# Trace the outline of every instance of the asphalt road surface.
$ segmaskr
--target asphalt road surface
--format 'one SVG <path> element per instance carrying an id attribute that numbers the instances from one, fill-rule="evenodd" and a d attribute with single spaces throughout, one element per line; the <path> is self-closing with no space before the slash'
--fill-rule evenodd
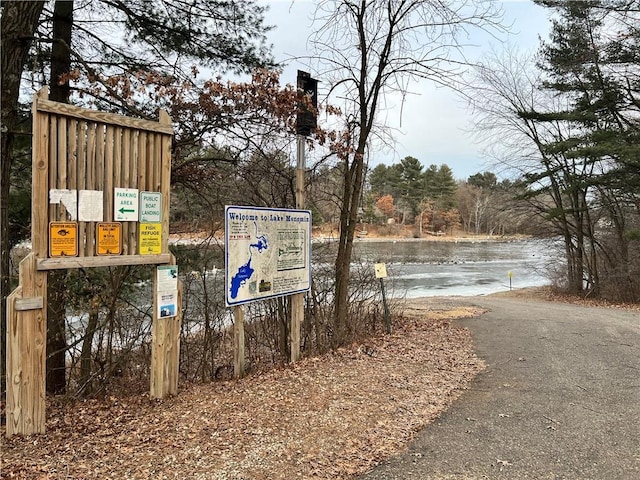
<path id="1" fill-rule="evenodd" d="M 640 312 L 615 309 L 595 308 L 503 297 L 476 297 L 466 302 L 489 308 L 490 312 L 477 318 L 457 321 L 471 330 L 478 354 L 487 364 L 487 369 L 476 378 L 467 392 L 441 417 L 422 431 L 403 453 L 361 478 L 365 480 L 414 479 L 588 479 L 600 480 L 640 479 Z"/>

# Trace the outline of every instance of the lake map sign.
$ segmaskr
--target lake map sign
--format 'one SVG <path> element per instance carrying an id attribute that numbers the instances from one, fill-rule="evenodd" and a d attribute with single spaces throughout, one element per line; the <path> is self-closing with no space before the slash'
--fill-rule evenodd
<path id="1" fill-rule="evenodd" d="M 225 301 L 228 306 L 237 305 L 263 299 L 308 291 L 311 284 L 311 212 L 304 210 L 260 208 L 256 207 L 228 206 L 225 209 Z"/>

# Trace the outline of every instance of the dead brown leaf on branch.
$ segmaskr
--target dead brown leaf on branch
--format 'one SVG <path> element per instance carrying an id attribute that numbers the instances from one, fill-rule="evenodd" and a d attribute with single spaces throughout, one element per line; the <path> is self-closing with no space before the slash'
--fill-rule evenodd
<path id="1" fill-rule="evenodd" d="M 0 478 L 43 479 L 169 478 L 194 479 L 342 479 L 356 477 L 403 448 L 416 432 L 434 419 L 455 400 L 484 365 L 474 354 L 469 331 L 452 325 L 447 317 L 475 316 L 481 313 L 470 308 L 428 308 L 423 304 L 417 309 L 407 309 L 405 316 L 394 325 L 394 332 L 320 357 L 304 359 L 299 363 L 236 381 L 219 382 L 206 385 L 181 385 L 179 396 L 163 401 L 150 401 L 148 397 L 114 398 L 64 404 L 53 401 L 48 406 L 47 434 L 41 436 L 4 438 L 0 440 L 1 461 Z"/>

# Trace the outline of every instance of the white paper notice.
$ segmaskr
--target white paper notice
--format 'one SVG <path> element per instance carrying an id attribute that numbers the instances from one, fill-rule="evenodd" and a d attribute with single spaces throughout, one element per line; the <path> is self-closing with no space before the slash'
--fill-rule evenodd
<path id="1" fill-rule="evenodd" d="M 177 314 L 178 305 L 177 304 L 177 300 L 178 296 L 177 291 L 167 291 L 163 292 L 158 292 L 158 301 L 157 303 L 158 307 L 157 316 L 160 318 L 164 318 L 175 317 Z"/>
<path id="2" fill-rule="evenodd" d="M 157 278 L 156 291 L 160 292 L 163 291 L 172 291 L 177 290 L 178 280 L 178 267 L 175 265 L 168 266 L 161 266 L 157 267 Z"/>
<path id="3" fill-rule="evenodd" d="M 103 204 L 103 191 L 87 190 L 80 190 L 78 197 L 78 220 L 86 222 L 102 222 L 104 213 Z"/>
<path id="4" fill-rule="evenodd" d="M 73 189 L 50 189 L 49 194 L 49 204 L 58 204 L 62 203 L 66 209 L 69 216 L 71 220 L 77 220 L 77 190 Z"/>

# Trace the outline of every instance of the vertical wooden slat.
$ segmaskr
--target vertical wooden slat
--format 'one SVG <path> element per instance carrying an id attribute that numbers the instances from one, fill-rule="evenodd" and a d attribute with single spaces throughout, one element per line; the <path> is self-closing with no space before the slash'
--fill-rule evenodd
<path id="1" fill-rule="evenodd" d="M 130 163 L 131 133 L 130 129 L 123 129 L 122 134 L 121 156 L 120 181 L 121 185 L 128 188 L 134 188 L 130 180 Z M 124 251 L 127 253 L 128 249 L 129 231 L 135 223 L 133 222 L 122 222 L 122 240 L 124 243 Z"/>
<path id="2" fill-rule="evenodd" d="M 87 123 L 84 121 L 79 121 L 77 129 L 78 136 L 77 163 L 77 174 L 78 180 L 77 185 L 78 191 L 81 190 L 86 189 L 87 175 L 86 139 L 87 133 Z M 78 229 L 80 255 L 87 255 L 86 251 L 88 247 L 87 244 L 87 235 L 85 222 L 79 222 Z"/>
<path id="3" fill-rule="evenodd" d="M 57 188 L 57 166 L 58 158 L 57 160 L 58 151 L 56 147 L 57 131 L 57 117 L 52 114 L 49 118 L 48 128 L 49 126 L 49 134 L 47 138 L 51 140 L 46 147 L 49 151 L 48 160 L 49 158 L 48 174 L 49 172 L 48 188 Z M 57 219 L 58 205 L 49 203 L 47 198 L 47 204 L 45 207 L 48 211 L 47 221 Z M 48 195 L 48 190 L 47 191 L 47 197 Z"/>
<path id="4" fill-rule="evenodd" d="M 46 258 L 48 250 L 48 223 L 49 159 L 50 155 L 49 144 L 50 133 L 49 124 L 49 116 L 45 113 L 39 113 L 37 109 L 38 98 L 46 99 L 47 95 L 45 87 L 38 92 L 33 105 L 33 115 L 34 129 L 33 133 L 32 188 L 32 218 L 31 235 L 33 252 L 40 258 Z"/>
<path id="5" fill-rule="evenodd" d="M 160 169 L 159 174 L 159 190 L 162 195 L 162 215 L 161 219 L 162 227 L 162 253 L 169 253 L 169 213 L 170 191 L 171 161 L 171 137 L 167 135 L 157 135 L 160 137 L 159 161 L 156 161 Z M 159 117 L 160 123 L 170 125 L 171 120 L 167 112 L 161 109 Z"/>
<path id="6" fill-rule="evenodd" d="M 104 221 L 112 222 L 114 217 L 113 192 L 114 187 L 121 187 L 119 181 L 114 181 L 115 173 L 114 174 L 115 167 L 114 163 L 116 160 L 115 145 L 117 132 L 114 127 L 107 125 L 106 128 L 105 144 L 104 173 L 105 182 L 103 187 L 104 191 L 105 209 L 105 214 Z"/>
<path id="7" fill-rule="evenodd" d="M 78 147 L 77 140 L 77 121 L 71 117 L 68 121 L 68 140 L 67 163 L 67 169 L 68 175 L 67 186 L 66 188 L 77 191 L 78 187 L 77 178 L 77 151 Z"/>
<path id="8" fill-rule="evenodd" d="M 157 133 L 154 136 L 154 155 L 152 159 L 154 172 L 154 177 L 153 175 L 154 182 L 151 190 L 156 192 L 161 191 L 162 166 L 163 144 L 163 139 L 164 135 Z"/>
<path id="9" fill-rule="evenodd" d="M 155 169 L 153 164 L 156 157 L 155 146 L 155 134 L 151 133 L 147 135 L 147 142 L 146 175 L 146 190 L 151 191 L 155 191 L 155 179 L 154 177 Z"/>
<path id="10" fill-rule="evenodd" d="M 140 140 L 141 132 L 137 131 L 132 132 L 131 147 L 131 166 L 130 177 L 133 188 L 138 188 L 141 192 L 143 189 L 140 184 L 139 174 L 140 166 L 139 168 L 140 160 Z M 127 243 L 128 249 L 123 253 L 132 255 L 137 253 L 137 246 L 138 224 L 136 223 L 129 228 L 129 237 Z"/>
<path id="11" fill-rule="evenodd" d="M 54 185 L 49 188 L 67 188 L 67 183 L 68 179 L 67 174 L 68 163 L 67 158 L 67 119 L 64 117 L 59 117 L 57 123 L 57 143 L 56 147 L 57 153 L 57 168 L 52 170 L 57 172 L 57 179 Z M 50 220 L 54 220 L 63 221 L 67 220 L 66 213 L 66 207 L 61 203 L 57 205 L 57 213 L 55 217 L 50 218 Z"/>
<path id="12" fill-rule="evenodd" d="M 140 132 L 139 139 L 139 157 L 138 180 L 138 188 L 141 190 L 148 190 L 147 179 L 147 152 L 148 136 L 147 132 Z"/>
<path id="13" fill-rule="evenodd" d="M 101 141 L 103 138 L 102 129 L 97 128 L 96 122 L 89 122 L 87 125 L 87 154 L 86 159 L 87 163 L 86 190 L 92 190 L 96 189 L 96 179 L 97 175 L 96 158 L 96 138 L 99 134 Z M 85 256 L 93 256 L 95 251 L 95 222 L 86 222 L 85 226 L 86 230 L 86 243 Z M 98 143 L 103 146 L 103 140 Z"/>

